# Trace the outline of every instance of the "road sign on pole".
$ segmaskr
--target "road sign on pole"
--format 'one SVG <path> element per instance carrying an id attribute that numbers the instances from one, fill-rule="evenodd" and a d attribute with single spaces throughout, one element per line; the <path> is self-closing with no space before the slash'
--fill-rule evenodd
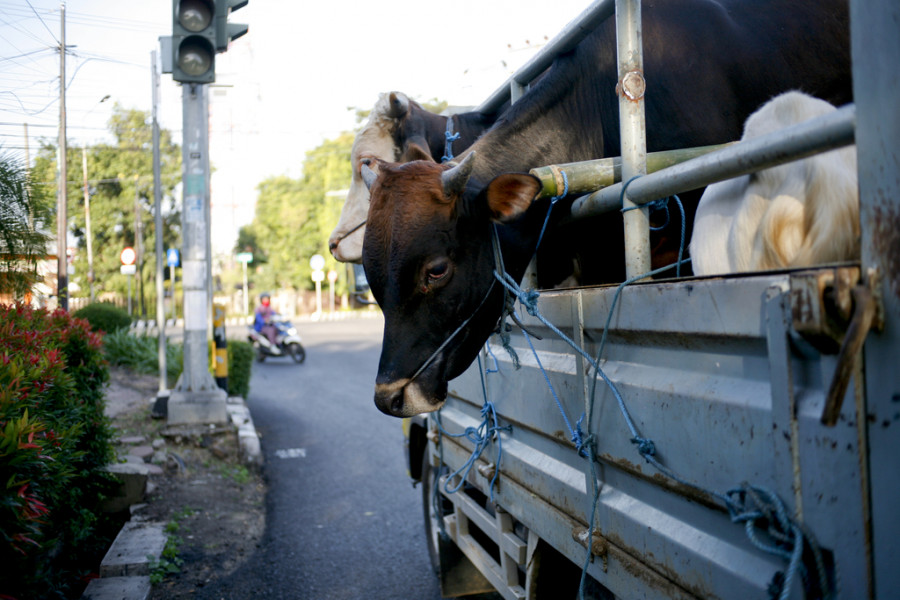
<path id="1" fill-rule="evenodd" d="M 134 265 L 136 260 L 136 254 L 135 250 L 131 247 L 125 247 L 120 254 L 120 260 L 123 265 Z"/>
<path id="2" fill-rule="evenodd" d="M 180 263 L 180 258 L 178 249 L 173 248 L 169 248 L 166 254 L 167 262 L 167 266 L 172 267 L 178 267 Z"/>

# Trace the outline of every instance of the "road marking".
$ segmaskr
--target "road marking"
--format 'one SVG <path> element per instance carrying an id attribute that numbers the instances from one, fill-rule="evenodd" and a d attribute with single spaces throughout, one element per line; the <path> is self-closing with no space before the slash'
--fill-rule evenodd
<path id="1" fill-rule="evenodd" d="M 275 456 L 282 459 L 295 458 L 306 458 L 306 448 L 291 448 L 289 449 L 280 449 L 275 451 Z"/>

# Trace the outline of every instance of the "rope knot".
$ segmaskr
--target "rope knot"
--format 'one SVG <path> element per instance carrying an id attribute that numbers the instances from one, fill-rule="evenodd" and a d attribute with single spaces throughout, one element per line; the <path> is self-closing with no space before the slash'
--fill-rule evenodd
<path id="1" fill-rule="evenodd" d="M 537 302 L 540 295 L 538 291 L 533 289 L 531 290 L 527 290 L 522 292 L 519 298 L 529 315 L 536 316 L 537 312 Z"/>
<path id="2" fill-rule="evenodd" d="M 649 456 L 655 456 L 656 452 L 654 442 L 649 439 L 638 437 L 633 437 L 630 441 L 636 445 L 640 454 L 646 458 Z"/>

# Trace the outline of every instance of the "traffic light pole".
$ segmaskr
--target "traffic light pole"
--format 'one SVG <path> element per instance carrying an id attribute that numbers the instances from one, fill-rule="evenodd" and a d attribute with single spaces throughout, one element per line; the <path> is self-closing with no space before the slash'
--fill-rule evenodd
<path id="1" fill-rule="evenodd" d="M 210 300 L 207 276 L 210 259 L 207 242 L 207 233 L 209 229 L 210 177 L 208 145 L 208 84 L 187 83 L 182 85 L 183 101 L 183 209 L 182 213 L 183 239 L 182 255 L 184 338 L 183 372 L 169 399 L 167 420 L 169 425 L 220 423 L 227 423 L 226 392 L 218 387 L 210 372 L 208 333 Z"/>

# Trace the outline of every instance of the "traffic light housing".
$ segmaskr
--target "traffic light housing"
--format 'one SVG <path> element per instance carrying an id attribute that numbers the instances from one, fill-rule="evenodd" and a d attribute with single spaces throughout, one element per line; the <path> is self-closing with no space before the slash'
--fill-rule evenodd
<path id="1" fill-rule="evenodd" d="M 216 24 L 216 38 L 215 45 L 217 53 L 226 51 L 230 41 L 242 36 L 248 32 L 248 25 L 236 23 L 228 23 L 228 18 L 231 13 L 247 5 L 250 0 L 215 0 L 216 4 L 215 20 Z"/>
<path id="2" fill-rule="evenodd" d="M 215 81 L 215 59 L 217 36 L 217 0 L 173 0 L 173 33 L 172 46 L 173 58 L 172 71 L 174 80 L 184 83 L 210 83 Z"/>

